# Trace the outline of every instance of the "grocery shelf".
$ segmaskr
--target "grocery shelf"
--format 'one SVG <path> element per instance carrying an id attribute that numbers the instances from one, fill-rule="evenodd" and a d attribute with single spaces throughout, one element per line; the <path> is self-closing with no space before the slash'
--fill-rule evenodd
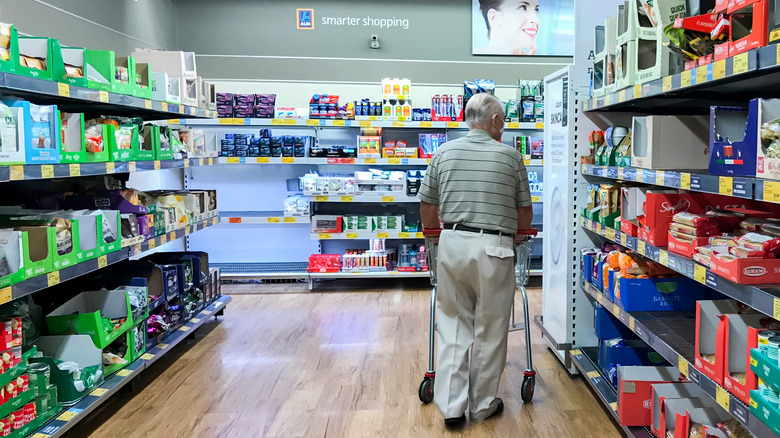
<path id="1" fill-rule="evenodd" d="M 430 158 L 332 158 L 310 157 L 220 157 L 214 160 L 219 164 L 249 164 L 253 165 L 257 164 L 264 165 L 292 164 L 303 165 L 374 165 L 391 166 L 395 165 L 402 166 L 426 166 L 430 163 Z M 543 159 L 525 160 L 525 166 L 543 166 Z"/>
<path id="2" fill-rule="evenodd" d="M 202 230 L 208 227 L 216 225 L 218 222 L 218 217 L 214 217 L 202 220 L 192 225 L 187 226 L 147 240 L 142 243 L 137 244 L 130 247 L 130 253 L 131 257 L 140 256 L 145 252 L 178 239 L 185 237 L 194 232 Z"/>
<path id="3" fill-rule="evenodd" d="M 0 95 L 11 96 L 25 99 L 35 103 L 49 105 L 56 104 L 60 110 L 75 112 L 81 112 L 99 115 L 101 114 L 142 118 L 146 120 L 156 120 L 169 119 L 173 117 L 183 118 L 196 117 L 203 118 L 216 116 L 216 111 L 206 109 L 109 92 L 94 90 L 53 81 L 40 79 L 9 73 L 0 73 Z"/>
<path id="4" fill-rule="evenodd" d="M 427 271 L 411 272 L 387 271 L 365 272 L 359 272 L 354 272 L 319 273 L 313 272 L 309 273 L 309 277 L 312 279 L 325 279 L 329 278 L 334 279 L 357 278 L 429 278 L 431 274 Z"/>
<path id="5" fill-rule="evenodd" d="M 186 119 L 169 119 L 168 124 L 175 125 L 206 126 L 214 127 L 223 126 L 267 126 L 328 127 L 354 128 L 365 127 L 428 129 L 469 129 L 468 123 L 464 122 L 426 121 L 412 121 L 403 117 L 385 118 L 381 116 L 361 116 L 361 119 L 351 120 L 317 119 L 297 118 L 278 118 L 270 119 L 248 118 L 225 118 L 198 120 Z M 544 123 L 514 122 L 506 122 L 505 130 L 544 130 Z"/>
<path id="6" fill-rule="evenodd" d="M 626 312 L 604 295 L 593 285 L 581 278 L 581 287 L 584 292 L 593 298 L 608 310 L 641 339 L 671 364 L 675 366 L 693 382 L 697 384 L 723 408 L 747 428 L 756 438 L 777 438 L 776 434 L 770 430 L 757 418 L 751 413 L 749 407 L 725 389 L 706 376 L 702 375 L 694 366 L 695 346 L 695 314 L 689 311 L 687 317 L 680 317 L 678 312 L 674 312 L 674 316 L 665 317 L 665 312 Z"/>
<path id="7" fill-rule="evenodd" d="M 122 173 L 194 167 L 212 165 L 217 162 L 217 158 L 191 158 L 186 159 L 142 161 L 120 162 L 85 163 L 60 164 L 46 165 L 34 164 L 10 166 L 0 166 L 0 182 L 28 180 L 34 180 L 88 176 L 104 175 Z"/>
<path id="8" fill-rule="evenodd" d="M 769 285 L 760 287 L 748 285 L 742 285 L 729 281 L 703 266 L 686 257 L 668 251 L 664 248 L 658 248 L 640 239 L 636 238 L 583 217 L 581 223 L 583 228 L 630 249 L 708 287 L 743 303 L 764 314 L 780 320 L 780 286 Z"/>
<path id="9" fill-rule="evenodd" d="M 688 172 L 643 169 L 631 167 L 625 167 L 582 164 L 582 174 L 592 176 L 616 180 L 629 181 L 665 187 L 681 189 L 698 192 L 719 194 L 747 199 L 754 199 L 754 188 L 760 180 L 748 177 L 731 177 Z M 777 202 L 780 203 L 780 190 L 777 191 L 778 198 Z M 761 197 L 755 198 L 763 201 Z M 777 187 L 780 189 L 780 182 Z"/>
<path id="10" fill-rule="evenodd" d="M 349 195 L 310 195 L 309 197 L 311 202 L 329 202 L 346 203 L 350 202 L 371 203 L 418 203 L 420 202 L 419 198 L 412 196 L 408 196 L 404 193 L 400 194 L 376 192 L 378 193 L 369 193 Z"/>
<path id="11" fill-rule="evenodd" d="M 193 232 L 201 230 L 216 223 L 216 218 L 211 218 L 187 227 L 130 247 L 129 250 L 125 248 L 91 259 L 73 265 L 47 274 L 34 277 L 4 288 L 0 289 L 0 304 L 20 298 L 75 278 L 90 274 L 103 268 L 120 262 L 149 249 L 160 245 L 163 238 L 168 242 L 185 236 Z"/>
<path id="12" fill-rule="evenodd" d="M 285 216 L 283 211 L 266 212 L 262 211 L 224 211 L 220 213 L 220 223 L 239 224 L 294 224 L 311 223 L 311 218 L 308 216 Z"/>
<path id="13" fill-rule="evenodd" d="M 126 385 L 131 382 L 143 371 L 178 344 L 204 323 L 207 318 L 214 316 L 226 307 L 231 300 L 231 296 L 223 295 L 210 304 L 202 311 L 165 339 L 165 343 L 159 343 L 140 358 L 110 377 L 83 399 L 74 405 L 60 412 L 57 417 L 36 431 L 33 437 L 48 438 L 61 437 L 77 423 L 85 419 L 91 413 Z"/>
<path id="14" fill-rule="evenodd" d="M 307 270 L 308 266 L 308 262 L 272 262 L 270 263 L 210 263 L 211 267 L 220 268 L 220 276 L 224 279 L 308 279 L 308 275 Z"/>
<path id="15" fill-rule="evenodd" d="M 332 233 L 311 233 L 311 240 L 333 240 L 378 239 L 423 239 L 424 237 L 422 232 L 396 232 L 398 231 L 386 232 L 354 231 L 356 232 Z"/>
<path id="16" fill-rule="evenodd" d="M 623 431 L 627 437 L 642 438 L 652 438 L 653 436 L 646 428 L 640 427 L 627 427 L 621 425 L 617 414 L 617 393 L 615 389 L 606 377 L 602 374 L 597 364 L 598 347 L 582 347 L 584 348 L 574 349 L 569 351 L 572 362 L 582 375 L 583 378 L 600 400 L 615 421 Z"/>

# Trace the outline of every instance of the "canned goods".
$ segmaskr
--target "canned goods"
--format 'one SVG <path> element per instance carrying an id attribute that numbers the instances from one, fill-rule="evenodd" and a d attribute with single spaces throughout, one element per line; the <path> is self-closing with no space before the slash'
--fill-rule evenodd
<path id="1" fill-rule="evenodd" d="M 49 411 L 49 398 L 47 394 L 43 394 L 35 397 L 35 401 L 36 409 L 36 416 L 40 415 Z"/>
<path id="2" fill-rule="evenodd" d="M 766 330 L 758 332 L 758 346 L 759 352 L 765 355 L 769 356 L 769 350 L 768 346 L 769 338 L 773 337 L 780 336 L 780 331 Z"/>
<path id="3" fill-rule="evenodd" d="M 47 385 L 46 390 L 48 396 L 50 409 L 56 409 L 58 406 L 58 400 L 57 385 Z"/>
<path id="4" fill-rule="evenodd" d="M 46 388 L 49 384 L 50 378 L 50 368 L 48 364 L 39 362 L 28 363 L 27 369 L 29 376 L 29 383 L 35 390 L 35 395 L 38 396 L 46 393 Z"/>
<path id="5" fill-rule="evenodd" d="M 768 348 L 767 356 L 774 361 L 778 361 L 778 354 L 780 347 L 780 336 L 773 336 L 768 339 L 767 349 Z"/>
<path id="6" fill-rule="evenodd" d="M 774 407 L 780 406 L 780 396 L 773 388 L 766 384 L 763 380 L 759 379 L 759 391 L 762 397 L 769 403 Z"/>

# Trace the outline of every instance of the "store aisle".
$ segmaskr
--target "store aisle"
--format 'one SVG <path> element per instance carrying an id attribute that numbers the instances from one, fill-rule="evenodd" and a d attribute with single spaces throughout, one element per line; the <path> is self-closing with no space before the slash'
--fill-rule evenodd
<path id="1" fill-rule="evenodd" d="M 69 437 L 145 436 L 172 437 L 414 437 L 460 436 L 475 437 L 619 437 L 617 430 L 580 378 L 571 379 L 544 346 L 537 329 L 533 328 L 534 351 L 539 375 L 534 403 L 523 406 L 519 392 L 525 361 L 523 332 L 510 333 L 509 360 L 500 395 L 507 406 L 501 417 L 478 424 L 470 424 L 461 432 L 446 432 L 435 405 L 421 406 L 416 392 L 427 362 L 427 334 L 429 295 L 422 282 L 415 289 L 360 292 L 324 292 L 285 294 L 235 295 L 220 323 L 205 324 L 197 342 L 180 346 L 144 375 L 135 393 L 122 394 L 110 400 L 98 414 L 74 428 Z M 532 315 L 541 306 L 541 290 L 532 291 Z M 222 293 L 245 292 L 255 286 L 225 286 Z"/>

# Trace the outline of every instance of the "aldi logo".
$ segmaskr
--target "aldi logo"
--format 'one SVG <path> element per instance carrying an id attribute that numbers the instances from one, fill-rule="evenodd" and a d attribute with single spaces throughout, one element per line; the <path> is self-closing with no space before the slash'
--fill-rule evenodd
<path id="1" fill-rule="evenodd" d="M 314 30 L 314 24 L 313 9 L 297 9 L 297 29 Z"/>

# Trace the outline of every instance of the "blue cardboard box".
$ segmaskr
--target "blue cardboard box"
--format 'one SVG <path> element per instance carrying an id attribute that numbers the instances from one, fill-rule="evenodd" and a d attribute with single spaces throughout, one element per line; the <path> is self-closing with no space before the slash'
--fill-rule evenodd
<path id="1" fill-rule="evenodd" d="M 57 105 L 36 105 L 26 101 L 3 101 L 7 106 L 14 108 L 21 108 L 21 119 L 16 121 L 19 125 L 19 135 L 23 136 L 25 147 L 25 158 L 27 164 L 60 164 L 59 135 L 59 125 Z"/>
<path id="2" fill-rule="evenodd" d="M 587 254 L 585 249 L 581 254 L 581 271 L 583 276 L 588 283 L 593 283 L 593 271 L 594 265 L 596 258 L 594 254 Z"/>
<path id="3" fill-rule="evenodd" d="M 706 299 L 707 295 L 707 290 L 705 286 L 688 278 L 636 279 L 620 278 L 615 289 L 615 301 L 622 308 L 627 311 L 691 311 L 695 309 L 696 301 Z"/>
<path id="4" fill-rule="evenodd" d="M 596 303 L 594 325 L 596 336 L 599 340 L 604 340 L 616 338 L 632 339 L 636 339 L 637 337 L 632 331 L 611 314 L 609 310 Z"/>
<path id="5" fill-rule="evenodd" d="M 607 375 L 609 372 L 609 368 L 611 364 L 622 366 L 664 366 L 668 364 L 661 355 L 656 352 L 641 340 L 632 340 L 626 341 L 627 346 L 623 346 L 611 347 L 607 346 L 607 340 L 602 340 L 599 346 L 599 365 Z"/>
<path id="6" fill-rule="evenodd" d="M 760 130 L 759 109 L 760 99 L 754 99 L 750 101 L 748 111 L 743 108 L 726 106 L 714 106 L 710 108 L 710 148 L 709 173 L 715 175 L 740 176 L 756 176 L 757 160 L 757 146 L 760 142 L 759 134 Z"/>

